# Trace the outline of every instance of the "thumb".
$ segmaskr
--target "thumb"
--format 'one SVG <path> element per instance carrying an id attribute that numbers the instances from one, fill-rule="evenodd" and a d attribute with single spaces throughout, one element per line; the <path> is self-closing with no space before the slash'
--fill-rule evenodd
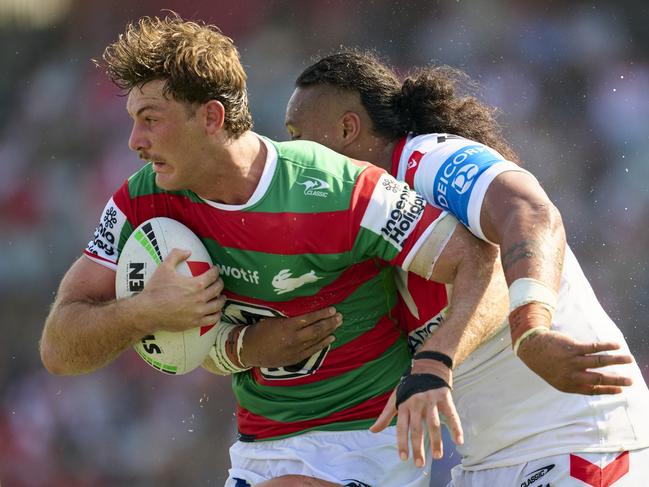
<path id="1" fill-rule="evenodd" d="M 384 408 L 379 416 L 373 425 L 369 429 L 372 433 L 377 433 L 383 430 L 388 427 L 392 419 L 397 413 L 396 406 L 396 391 L 393 391 Z"/>
<path id="2" fill-rule="evenodd" d="M 185 250 L 174 248 L 169 253 L 164 259 L 163 262 L 170 265 L 174 268 L 182 262 L 188 259 L 191 254 L 190 250 Z"/>

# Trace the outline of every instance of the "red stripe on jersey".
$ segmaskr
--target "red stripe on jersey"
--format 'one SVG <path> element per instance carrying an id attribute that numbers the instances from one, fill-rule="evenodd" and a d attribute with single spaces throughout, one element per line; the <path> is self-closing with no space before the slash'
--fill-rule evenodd
<path id="1" fill-rule="evenodd" d="M 227 211 L 214 208 L 203 202 L 193 202 L 187 196 L 165 193 L 136 196 L 127 207 L 136 209 L 124 213 L 134 227 L 151 218 L 165 216 L 182 222 L 200 237 L 213 239 L 223 246 L 276 254 L 329 253 L 340 253 L 351 250 L 351 241 L 349 235 L 349 225 L 345 223 L 349 217 L 348 210 L 313 213 L 276 213 L 241 211 Z M 322 231 L 327 231 L 328 238 L 322 238 Z"/>
<path id="2" fill-rule="evenodd" d="M 609 487 L 629 472 L 629 452 L 625 451 L 616 457 L 613 461 L 603 468 L 601 468 L 596 464 L 594 464 L 585 459 L 570 453 L 570 476 L 579 480 L 593 487 Z"/>
<path id="3" fill-rule="evenodd" d="M 404 242 L 403 249 L 390 263 L 401 267 L 405 258 L 410 254 L 413 248 L 420 238 L 423 233 L 439 218 L 442 213 L 440 209 L 433 207 L 426 203 L 423 213 L 416 226 L 411 232 L 406 241 Z"/>
<path id="4" fill-rule="evenodd" d="M 113 195 L 113 200 L 119 209 L 125 214 L 127 219 L 135 229 L 141 222 L 139 222 L 135 225 L 133 225 L 134 222 L 131 218 L 131 198 L 128 187 L 128 179 Z"/>
<path id="5" fill-rule="evenodd" d="M 414 188 L 414 180 L 416 172 L 419 167 L 420 162 L 425 153 L 414 151 L 409 157 L 407 164 L 406 169 L 404 180 L 411 188 Z"/>
<path id="6" fill-rule="evenodd" d="M 391 169 L 391 173 L 396 179 L 398 176 L 398 171 L 400 158 L 404 148 L 407 141 L 407 137 L 402 137 L 397 143 L 394 147 L 391 160 L 392 164 Z"/>
<path id="7" fill-rule="evenodd" d="M 293 379 L 267 379 L 263 377 L 259 368 L 254 368 L 252 372 L 256 382 L 265 386 L 274 386 L 285 387 L 298 386 L 323 380 L 346 373 L 374 360 L 387 351 L 401 335 L 401 331 L 388 316 L 384 316 L 372 329 L 343 345 L 328 352 L 322 366 L 313 373 L 309 375 Z"/>
<path id="8" fill-rule="evenodd" d="M 448 298 L 446 286 L 437 282 L 429 281 L 413 273 L 408 273 L 406 286 L 407 290 L 415 304 L 418 312 L 419 318 L 410 313 L 408 307 L 403 300 L 401 293 L 399 293 L 399 303 L 403 316 L 399 323 L 407 334 L 419 328 L 441 313 L 444 308 L 448 305 Z"/>
<path id="9" fill-rule="evenodd" d="M 237 410 L 237 421 L 240 434 L 258 440 L 292 434 L 309 429 L 338 422 L 344 422 L 377 418 L 392 392 L 390 391 L 357 405 L 334 413 L 325 417 L 308 420 L 292 422 L 280 422 L 257 415 L 238 405 Z"/>
<path id="10" fill-rule="evenodd" d="M 381 272 L 381 268 L 373 260 L 368 260 L 349 267 L 333 282 L 321 288 L 317 294 L 310 296 L 297 297 L 290 300 L 277 302 L 258 299 L 254 297 L 242 295 L 225 290 L 224 294 L 230 299 L 271 308 L 285 316 L 296 316 L 341 303 L 351 294 L 357 290 L 358 286 L 371 279 Z"/>
<path id="11" fill-rule="evenodd" d="M 114 261 L 107 259 L 95 254 L 90 252 L 86 249 L 84 249 L 83 254 L 85 254 L 89 259 L 94 260 L 101 261 L 109 263 L 115 266 L 117 265 L 116 261 Z"/>
<path id="12" fill-rule="evenodd" d="M 375 188 L 380 178 L 386 171 L 375 166 L 369 165 L 359 176 L 355 182 L 354 188 L 352 193 L 349 210 L 354 219 L 350 222 L 352 234 L 349 244 L 351 248 L 361 227 L 361 223 Z"/>

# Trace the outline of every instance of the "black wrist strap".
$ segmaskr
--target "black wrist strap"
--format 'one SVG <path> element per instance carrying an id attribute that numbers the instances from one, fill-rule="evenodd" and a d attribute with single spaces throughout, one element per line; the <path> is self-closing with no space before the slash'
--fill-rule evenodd
<path id="1" fill-rule="evenodd" d="M 450 388 L 449 384 L 441 378 L 432 374 L 409 374 L 402 377 L 396 389 L 396 407 L 398 408 L 400 404 L 409 399 L 412 395 L 430 390 L 446 387 Z"/>
<path id="2" fill-rule="evenodd" d="M 451 358 L 447 355 L 440 352 L 430 351 L 424 351 L 416 353 L 413 357 L 413 360 L 425 359 L 429 359 L 436 360 L 443 363 L 445 365 L 450 369 L 454 368 L 453 367 L 453 362 Z"/>

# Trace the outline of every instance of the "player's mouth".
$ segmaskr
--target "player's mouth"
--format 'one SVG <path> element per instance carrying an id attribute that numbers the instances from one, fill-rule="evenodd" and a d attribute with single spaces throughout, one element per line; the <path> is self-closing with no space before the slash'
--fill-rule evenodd
<path id="1" fill-rule="evenodd" d="M 166 166 L 167 166 L 166 163 L 159 161 L 151 161 L 152 163 L 153 168 L 155 172 L 159 172 L 163 171 Z"/>

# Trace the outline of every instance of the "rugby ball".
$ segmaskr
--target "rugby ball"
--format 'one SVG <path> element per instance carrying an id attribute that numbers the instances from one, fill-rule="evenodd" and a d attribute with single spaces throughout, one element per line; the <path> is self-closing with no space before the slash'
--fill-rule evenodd
<path id="1" fill-rule="evenodd" d="M 153 273 L 173 248 L 192 251 L 190 257 L 176 267 L 176 272 L 188 276 L 198 276 L 212 267 L 212 262 L 207 250 L 201 241 L 188 227 L 173 219 L 158 216 L 144 222 L 135 229 L 127 240 L 119 256 L 116 275 L 116 298 L 129 297 L 142 291 Z M 217 328 L 215 325 L 198 327 L 180 332 L 159 331 L 143 337 L 134 347 L 135 351 L 150 365 L 162 373 L 177 375 L 188 373 L 198 367 L 207 356 L 215 341 Z"/>

